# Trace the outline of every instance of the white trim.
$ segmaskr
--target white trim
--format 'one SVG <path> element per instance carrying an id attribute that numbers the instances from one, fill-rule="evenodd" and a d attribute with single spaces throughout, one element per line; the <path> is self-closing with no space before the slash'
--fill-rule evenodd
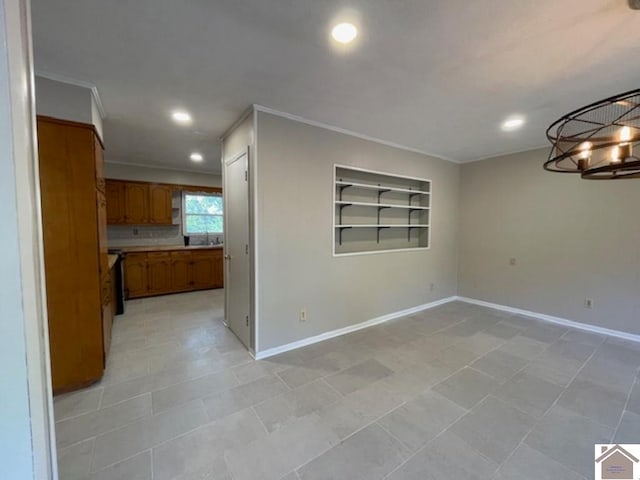
<path id="1" fill-rule="evenodd" d="M 517 308 L 493 303 L 466 297 L 458 296 L 455 300 L 477 305 L 515 314 L 528 316 L 551 323 L 585 331 L 593 333 L 600 334 L 623 339 L 635 342 L 640 342 L 640 335 L 633 334 L 621 331 L 575 321 L 563 318 Z"/>
<path id="2" fill-rule="evenodd" d="M 79 80 L 61 75 L 40 70 L 36 70 L 35 73 L 36 76 L 59 82 L 89 89 L 91 92 L 101 118 L 106 119 L 106 113 L 97 87 L 95 84 L 85 81 Z"/>
<path id="3" fill-rule="evenodd" d="M 403 145 L 346 129 L 329 124 L 308 119 L 295 115 L 280 111 L 264 106 L 255 103 L 252 108 L 257 112 L 262 112 L 294 121 L 354 137 L 391 147 L 431 157 L 435 159 L 451 162 L 459 165 L 461 162 L 444 156 Z"/>
<path id="4" fill-rule="evenodd" d="M 381 316 L 353 325 L 339 329 L 330 331 L 294 342 L 262 351 L 257 351 L 254 359 L 259 360 L 326 340 L 390 321 L 394 319 L 406 316 L 442 305 L 457 300 L 456 296 L 442 298 L 430 303 L 421 305 Z"/>
<path id="5" fill-rule="evenodd" d="M 30 460 L 34 479 L 57 479 L 57 460 L 54 426 L 48 327 L 45 285 L 41 208 L 39 184 L 39 166 L 37 154 L 36 124 L 30 1 L 26 0 L 1 0 L 0 5 L 0 24 L 3 28 L 1 50 L 5 58 L 0 66 L 7 76 L 4 82 L 9 88 L 2 92 L 2 96 L 10 96 L 10 107 L 6 115 L 11 123 L 5 126 L 9 132 L 12 151 L 5 161 L 12 164 L 14 178 L 6 180 L 10 184 L 15 182 L 16 223 L 6 227 L 9 236 L 16 232 L 18 236 L 18 252 L 6 252 L 19 255 L 20 276 L 13 280 L 21 285 L 21 298 L 10 299 L 21 304 L 22 318 L 12 318 L 11 322 L 24 322 L 25 361 L 26 365 L 31 437 L 31 452 L 25 452 L 25 458 L 15 458 L 16 462 Z"/>
<path id="6" fill-rule="evenodd" d="M 238 119 L 233 122 L 230 127 L 228 127 L 218 138 L 218 142 L 222 142 L 231 134 L 235 131 L 237 127 L 243 123 L 250 115 L 254 113 L 254 106 L 252 105 L 243 112 Z"/>
<path id="7" fill-rule="evenodd" d="M 258 224 L 259 214 L 258 191 L 258 174 L 259 170 L 258 159 L 258 117 L 253 106 L 251 112 L 253 116 L 252 121 L 253 133 L 252 131 L 253 148 L 253 152 L 249 151 L 249 176 L 250 222 L 250 244 L 252 282 L 251 307 L 254 343 L 253 348 L 255 359 L 255 352 L 259 351 L 259 254 L 258 243 L 259 235 Z"/>

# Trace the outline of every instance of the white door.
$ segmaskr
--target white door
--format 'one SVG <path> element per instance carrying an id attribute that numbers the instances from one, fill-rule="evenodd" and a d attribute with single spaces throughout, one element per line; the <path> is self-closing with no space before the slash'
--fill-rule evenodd
<path id="1" fill-rule="evenodd" d="M 245 153 L 225 161 L 224 172 L 225 240 L 224 244 L 225 252 L 225 316 L 227 325 L 242 342 L 245 346 L 250 347 L 250 279 L 249 234 L 249 206 L 248 165 L 249 153 L 248 149 Z"/>

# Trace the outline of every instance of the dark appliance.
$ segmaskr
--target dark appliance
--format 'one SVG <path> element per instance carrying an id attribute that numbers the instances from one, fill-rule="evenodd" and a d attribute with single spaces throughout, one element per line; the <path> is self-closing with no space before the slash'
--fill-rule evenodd
<path id="1" fill-rule="evenodd" d="M 115 269 L 115 280 L 116 302 L 115 314 L 120 315 L 125 312 L 124 267 L 124 253 L 122 250 L 114 249 L 110 249 L 107 253 L 117 255 L 118 258 L 113 268 Z"/>

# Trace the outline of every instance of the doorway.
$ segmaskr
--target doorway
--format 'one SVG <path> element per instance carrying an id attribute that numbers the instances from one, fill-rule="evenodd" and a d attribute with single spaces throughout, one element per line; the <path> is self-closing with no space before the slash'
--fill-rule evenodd
<path id="1" fill-rule="evenodd" d="M 251 330 L 250 309 L 250 273 L 249 234 L 249 147 L 245 151 L 228 160 L 224 160 L 223 171 L 223 177 L 225 197 L 224 207 L 225 235 L 225 320 L 227 325 L 246 347 L 250 349 Z"/>

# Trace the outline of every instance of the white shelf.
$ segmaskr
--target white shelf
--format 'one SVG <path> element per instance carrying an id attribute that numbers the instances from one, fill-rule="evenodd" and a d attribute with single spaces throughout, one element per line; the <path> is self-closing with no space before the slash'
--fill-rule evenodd
<path id="1" fill-rule="evenodd" d="M 350 206 L 348 205 L 363 206 L 377 207 L 392 208 L 407 209 L 416 210 L 429 210 L 431 207 L 419 206 L 406 205 L 390 204 L 382 204 L 366 202 L 335 201 L 335 204 L 338 205 Z"/>
<path id="2" fill-rule="evenodd" d="M 333 227 L 334 255 L 356 255 L 366 253 L 378 253 L 392 251 L 424 250 L 429 248 L 431 235 L 432 192 L 432 184 L 430 180 L 362 169 L 340 165 L 334 165 L 333 202 L 332 206 L 334 219 Z"/>
<path id="3" fill-rule="evenodd" d="M 335 228 L 427 228 L 431 225 L 427 224 L 344 224 L 340 225 L 335 225 Z"/>
<path id="4" fill-rule="evenodd" d="M 424 195 L 430 195 L 430 192 L 410 189 L 394 187 L 382 185 L 377 185 L 361 183 L 340 181 L 336 181 L 335 184 L 339 186 L 349 187 L 353 187 L 376 190 L 379 191 L 389 191 Z"/>

